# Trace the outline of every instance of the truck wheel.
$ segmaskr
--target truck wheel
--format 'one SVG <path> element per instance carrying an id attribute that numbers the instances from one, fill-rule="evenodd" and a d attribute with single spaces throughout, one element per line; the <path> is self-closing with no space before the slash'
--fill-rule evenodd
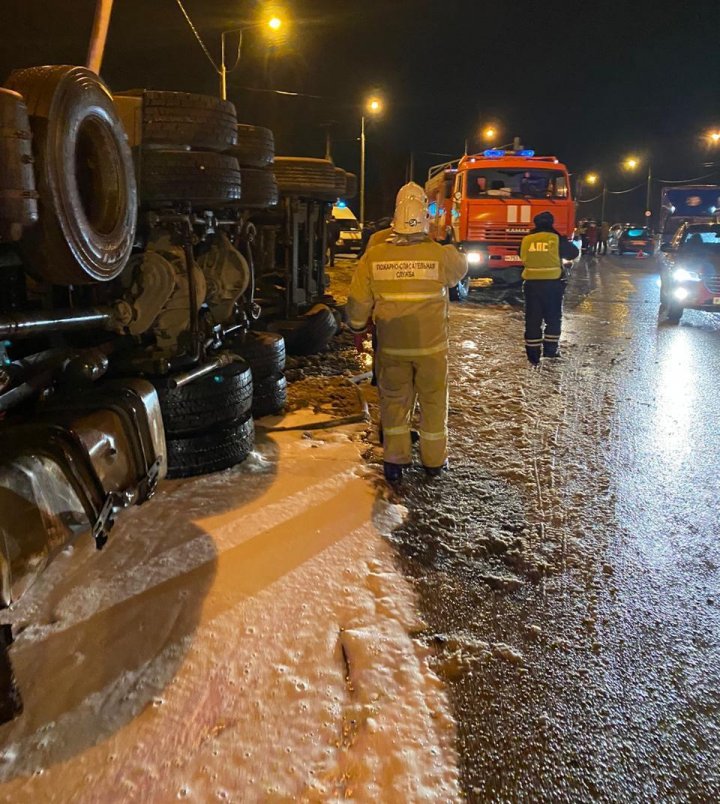
<path id="1" fill-rule="evenodd" d="M 242 191 L 240 205 L 243 209 L 265 209 L 277 205 L 279 200 L 278 185 L 272 170 L 240 167 Z"/>
<path id="2" fill-rule="evenodd" d="M 336 182 L 334 165 L 329 160 L 313 158 L 285 157 L 276 157 L 273 169 L 277 180 L 280 193 L 286 195 L 293 195 L 332 201 L 335 197 Z"/>
<path id="3" fill-rule="evenodd" d="M 344 198 L 348 200 L 355 198 L 358 192 L 358 180 L 356 174 L 350 173 L 346 173 L 346 189 Z"/>
<path id="4" fill-rule="evenodd" d="M 275 153 L 274 136 L 272 130 L 257 126 L 242 124 L 237 125 L 237 142 L 228 152 L 236 157 L 241 167 L 262 168 L 270 166 L 274 159 Z"/>
<path id="5" fill-rule="evenodd" d="M 21 95 L 11 90 L 0 88 L 0 239 L 14 241 L 19 240 L 24 229 L 36 223 L 38 219 L 38 205 L 32 154 L 31 132 L 27 109 Z"/>
<path id="6" fill-rule="evenodd" d="M 470 283 L 470 278 L 467 276 L 460 281 L 457 285 L 449 289 L 449 297 L 451 301 L 466 301 L 469 295 Z"/>
<path id="7" fill-rule="evenodd" d="M 165 430 L 169 437 L 177 436 L 206 430 L 212 427 L 241 419 L 252 409 L 253 385 L 250 367 L 244 360 L 239 360 L 221 368 L 211 374 L 185 386 L 173 389 L 168 387 L 167 381 L 156 381 Z"/>
<path id="8" fill-rule="evenodd" d="M 121 97 L 142 97 L 142 145 L 170 146 L 188 146 L 192 148 L 225 151 L 237 142 L 237 118 L 234 104 L 212 96 L 183 92 L 148 90 L 133 90 L 116 94 Z"/>
<path id="9" fill-rule="evenodd" d="M 250 331 L 228 343 L 228 349 L 242 357 L 250 365 L 255 385 L 262 380 L 282 373 L 285 369 L 286 353 L 284 338 L 279 334 L 272 332 L 254 332 Z"/>
<path id="10" fill-rule="evenodd" d="M 287 404 L 287 382 L 283 373 L 261 380 L 254 385 L 252 412 L 255 418 L 281 413 Z"/>
<path id="11" fill-rule="evenodd" d="M 185 437 L 167 439 L 168 463 L 168 478 L 178 478 L 202 475 L 227 469 L 245 460 L 253 449 L 255 441 L 254 423 L 251 416 L 247 416 L 239 421 L 215 427 L 211 429 Z"/>
<path id="12" fill-rule="evenodd" d="M 315 354 L 323 350 L 327 345 L 330 339 L 337 333 L 338 324 L 332 311 L 326 305 L 320 304 L 314 307 L 306 314 L 295 320 L 276 321 L 271 324 L 273 330 L 283 335 L 287 351 L 289 355 L 305 356 Z"/>
<path id="13" fill-rule="evenodd" d="M 146 150 L 139 154 L 140 196 L 143 206 L 150 206 L 184 202 L 196 206 L 221 206 L 241 201 L 241 173 L 236 159 L 230 155 L 210 152 L 197 152 L 177 150 Z"/>
<path id="14" fill-rule="evenodd" d="M 37 187 L 39 194 L 39 223 L 27 231 L 22 243 L 28 263 L 40 279 L 57 285 L 78 284 L 112 280 L 120 274 L 128 261 L 134 241 L 137 212 L 137 193 L 131 155 L 124 129 L 118 117 L 109 91 L 96 75 L 83 67 L 65 66 L 43 66 L 14 71 L 8 81 L 8 87 L 23 95 L 30 115 Z"/>

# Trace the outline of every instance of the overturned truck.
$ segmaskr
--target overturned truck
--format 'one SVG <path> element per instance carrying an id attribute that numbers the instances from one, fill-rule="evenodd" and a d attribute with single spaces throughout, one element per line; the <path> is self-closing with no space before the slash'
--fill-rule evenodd
<path id="1" fill-rule="evenodd" d="M 281 411 L 285 401 L 284 351 L 317 352 L 336 331 L 338 324 L 325 293 L 326 222 L 333 202 L 354 192 L 355 178 L 327 160 L 275 156 L 272 131 L 238 122 L 232 103 L 191 93 L 139 90 L 112 94 L 96 74 L 80 66 L 46 66 L 15 71 L 0 91 L 0 533 L 0 602 L 9 605 L 67 541 L 88 530 L 101 548 L 121 507 L 146 501 L 164 476 L 183 477 L 226 468 L 244 460 L 254 445 L 253 417 Z"/>

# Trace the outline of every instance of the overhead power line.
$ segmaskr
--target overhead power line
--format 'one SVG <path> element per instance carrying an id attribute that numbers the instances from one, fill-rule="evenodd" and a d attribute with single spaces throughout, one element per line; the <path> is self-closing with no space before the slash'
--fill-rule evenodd
<path id="1" fill-rule="evenodd" d="M 195 27 L 181 0 L 175 0 L 196 39 L 213 68 L 219 75 L 221 73 L 221 69 L 216 63 L 199 33 Z"/>

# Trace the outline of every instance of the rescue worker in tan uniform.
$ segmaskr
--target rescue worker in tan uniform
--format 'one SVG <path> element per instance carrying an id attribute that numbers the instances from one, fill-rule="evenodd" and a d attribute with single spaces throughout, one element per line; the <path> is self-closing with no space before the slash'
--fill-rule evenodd
<path id="1" fill-rule="evenodd" d="M 392 483 L 401 481 L 403 468 L 411 464 L 411 421 L 416 399 L 420 409 L 420 456 L 427 473 L 437 477 L 447 465 L 448 365 L 448 287 L 456 285 L 467 273 L 466 259 L 453 245 L 443 246 L 428 238 L 429 222 L 426 194 L 419 185 L 410 182 L 399 193 L 389 240 L 370 247 L 358 264 L 350 289 L 347 308 L 350 329 L 356 334 L 365 333 L 372 316 L 377 336 L 376 362 L 383 433 L 385 478 Z"/>
<path id="2" fill-rule="evenodd" d="M 535 229 L 523 238 L 520 249 L 520 256 L 524 267 L 522 275 L 525 300 L 525 346 L 528 359 L 533 366 L 539 364 L 542 356 L 550 358 L 559 357 L 558 346 L 561 334 L 563 297 L 565 286 L 563 260 L 571 261 L 578 256 L 578 249 L 554 229 L 554 218 L 550 212 L 542 212 L 534 217 Z"/>

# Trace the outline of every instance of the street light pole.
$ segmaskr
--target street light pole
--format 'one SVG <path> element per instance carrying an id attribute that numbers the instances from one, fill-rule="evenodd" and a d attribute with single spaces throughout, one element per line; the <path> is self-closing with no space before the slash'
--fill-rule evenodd
<path id="1" fill-rule="evenodd" d="M 366 171 L 366 149 L 365 126 L 365 115 L 363 114 L 361 118 L 361 163 L 360 170 L 361 174 L 360 179 L 360 223 L 361 227 L 364 226 L 365 220 L 365 193 Z"/>
<path id="2" fill-rule="evenodd" d="M 651 206 L 650 208 L 651 198 L 652 170 L 650 161 L 648 163 L 647 186 L 646 195 L 646 215 L 647 223 L 650 224 L 651 219 L 651 215 L 648 215 L 647 213 L 651 212 Z"/>
<path id="3" fill-rule="evenodd" d="M 360 223 L 362 227 L 365 222 L 365 201 L 366 179 L 366 115 L 371 115 L 376 116 L 382 113 L 384 105 L 382 99 L 376 96 L 371 96 L 366 100 L 361 117 L 361 138 L 360 136 L 361 150 L 360 181 Z"/>

